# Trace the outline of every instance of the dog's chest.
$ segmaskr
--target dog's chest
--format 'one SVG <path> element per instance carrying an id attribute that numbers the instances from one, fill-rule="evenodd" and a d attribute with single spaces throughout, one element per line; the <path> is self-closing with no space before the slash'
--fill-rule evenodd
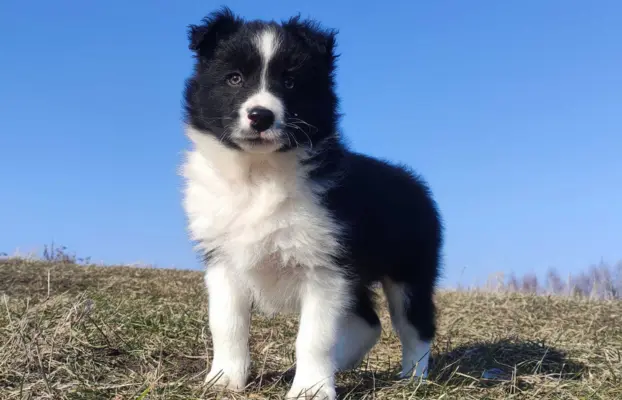
<path id="1" fill-rule="evenodd" d="M 305 179 L 291 170 L 269 166 L 254 168 L 244 180 L 234 181 L 225 179 L 214 171 L 200 156 L 191 154 L 184 168 L 186 183 L 184 203 L 189 220 L 190 233 L 204 251 L 216 251 L 219 257 L 241 272 L 248 272 L 249 277 L 256 276 L 261 278 L 260 286 L 281 286 L 283 273 L 292 278 L 315 268 L 333 268 L 332 264 L 338 249 L 338 228 L 327 211 L 320 203 L 318 194 L 313 192 Z"/>

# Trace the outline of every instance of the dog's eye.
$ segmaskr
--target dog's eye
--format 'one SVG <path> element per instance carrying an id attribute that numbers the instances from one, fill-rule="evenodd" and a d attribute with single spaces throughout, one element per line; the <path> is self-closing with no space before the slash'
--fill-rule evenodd
<path id="1" fill-rule="evenodd" d="M 232 73 L 227 76 L 227 83 L 231 86 L 239 86 L 243 83 L 243 79 L 241 74 L 237 73 Z"/>
<path id="2" fill-rule="evenodd" d="M 294 86 L 294 78 L 290 76 L 286 76 L 284 79 L 284 86 L 288 89 L 292 89 Z"/>

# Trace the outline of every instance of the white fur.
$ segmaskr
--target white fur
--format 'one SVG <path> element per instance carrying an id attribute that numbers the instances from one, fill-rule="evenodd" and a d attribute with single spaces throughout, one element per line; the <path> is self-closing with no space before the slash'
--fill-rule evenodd
<path id="1" fill-rule="evenodd" d="M 209 299 L 209 325 L 213 341 L 220 345 L 214 347 L 214 352 L 210 371 L 206 377 L 206 383 L 219 383 L 234 390 L 240 390 L 245 387 L 250 367 L 250 354 L 248 345 L 250 316 L 250 297 L 247 289 L 237 283 L 235 274 L 227 269 L 226 265 L 216 263 L 207 269 L 205 278 Z"/>
<path id="2" fill-rule="evenodd" d="M 338 340 L 335 353 L 336 365 L 339 370 L 347 370 L 357 367 L 362 361 L 371 348 L 375 345 L 381 334 L 381 325 L 371 326 L 360 317 L 354 314 L 349 314 L 342 319 L 338 333 Z"/>
<path id="3" fill-rule="evenodd" d="M 255 39 L 255 45 L 259 50 L 262 60 L 262 65 L 260 85 L 260 90 L 263 91 L 267 90 L 267 78 L 268 66 L 270 61 L 278 49 L 280 43 L 279 42 L 276 33 L 271 29 L 266 29 L 259 34 Z"/>
<path id="4" fill-rule="evenodd" d="M 431 348 L 431 342 L 420 340 L 419 335 L 415 327 L 411 325 L 405 313 L 406 306 L 409 298 L 406 294 L 403 285 L 394 282 L 386 278 L 383 282 L 383 289 L 388 301 L 392 324 L 400 339 L 402 347 L 402 366 L 401 377 L 405 378 L 413 376 L 427 378 L 428 370 L 428 365 Z"/>
<path id="5" fill-rule="evenodd" d="M 334 379 L 334 373 L 337 368 L 334 352 L 339 323 L 342 319 L 346 299 L 344 295 L 348 289 L 348 283 L 346 279 L 329 270 L 324 270 L 314 274 L 313 278 L 308 280 L 302 288 L 302 301 L 300 314 L 300 325 L 296 345 L 296 374 L 287 398 L 332 399 L 336 398 Z"/>
<path id="6" fill-rule="evenodd" d="M 243 149 L 250 152 L 267 154 L 275 151 L 282 145 L 283 135 L 281 128 L 285 120 L 285 109 L 282 101 L 269 91 L 268 82 L 268 67 L 271 59 L 277 51 L 280 44 L 277 34 L 272 29 L 266 29 L 256 36 L 253 42 L 259 51 L 262 60 L 262 64 L 259 89 L 256 93 L 248 98 L 240 107 L 238 125 L 239 129 L 233 132 L 232 139 L 244 139 L 245 133 L 251 130 L 250 121 L 248 117 L 248 112 L 255 107 L 262 107 L 272 111 L 275 116 L 275 121 L 273 127 L 261 133 L 261 137 L 272 142 L 257 144 L 249 144 L 243 141 L 236 141 Z"/>
<path id="7" fill-rule="evenodd" d="M 206 281 L 209 293 L 209 315 L 214 347 L 214 361 L 208 377 L 213 378 L 222 371 L 221 385 L 238 390 L 248 378 L 248 318 L 251 301 L 263 312 L 292 311 L 301 310 L 301 322 L 296 346 L 297 369 L 290 396 L 306 389 L 320 389 L 318 398 L 335 399 L 334 376 L 335 367 L 334 351 L 339 325 L 349 301 L 349 283 L 333 260 L 340 250 L 338 239 L 340 228 L 321 204 L 319 196 L 325 188 L 312 185 L 307 178 L 308 170 L 298 163 L 305 155 L 303 151 L 265 154 L 252 154 L 227 148 L 211 135 L 199 132 L 189 127 L 186 132 L 193 145 L 182 168 L 182 174 L 185 178 L 184 205 L 188 217 L 190 234 L 202 252 L 218 249 L 207 268 Z"/>

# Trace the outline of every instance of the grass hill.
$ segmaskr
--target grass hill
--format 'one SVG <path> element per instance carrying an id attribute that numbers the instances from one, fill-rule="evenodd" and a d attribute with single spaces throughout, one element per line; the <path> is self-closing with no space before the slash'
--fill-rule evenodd
<path id="1" fill-rule="evenodd" d="M 294 345 L 297 322 L 291 315 L 269 319 L 256 314 L 253 318 L 252 338 L 253 370 L 248 390 L 243 394 L 218 393 L 203 384 L 212 346 L 206 323 L 206 296 L 201 272 L 144 268 L 87 266 L 64 262 L 44 262 L 11 258 L 0 260 L 0 399 L 278 399 L 284 395 L 293 377 Z M 399 367 L 399 342 L 390 327 L 385 305 L 381 305 L 384 332 L 380 341 L 360 368 L 353 372 L 341 373 L 336 378 L 341 399 L 622 399 L 622 301 L 522 294 L 469 292 L 440 292 L 436 299 L 439 310 L 439 332 L 434 345 L 432 370 L 428 381 L 398 381 L 394 379 Z"/>

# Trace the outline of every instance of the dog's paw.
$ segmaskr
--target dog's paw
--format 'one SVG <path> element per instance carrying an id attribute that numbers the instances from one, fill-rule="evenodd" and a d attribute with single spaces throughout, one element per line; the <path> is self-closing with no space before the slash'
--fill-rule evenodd
<path id="1" fill-rule="evenodd" d="M 212 367 L 205 379 L 205 384 L 210 387 L 238 392 L 243 390 L 245 388 L 247 379 L 246 374 L 237 372 L 227 371 L 224 368 Z"/>
<path id="2" fill-rule="evenodd" d="M 398 379 L 404 379 L 427 380 L 428 376 L 428 370 L 427 366 L 417 365 L 409 369 L 404 368 L 398 375 Z"/>
<path id="3" fill-rule="evenodd" d="M 325 384 L 321 386 L 317 385 L 308 388 L 296 385 L 292 386 L 286 396 L 287 400 L 295 399 L 304 400 L 336 400 L 336 393 L 335 388 L 331 385 L 327 385 Z"/>

